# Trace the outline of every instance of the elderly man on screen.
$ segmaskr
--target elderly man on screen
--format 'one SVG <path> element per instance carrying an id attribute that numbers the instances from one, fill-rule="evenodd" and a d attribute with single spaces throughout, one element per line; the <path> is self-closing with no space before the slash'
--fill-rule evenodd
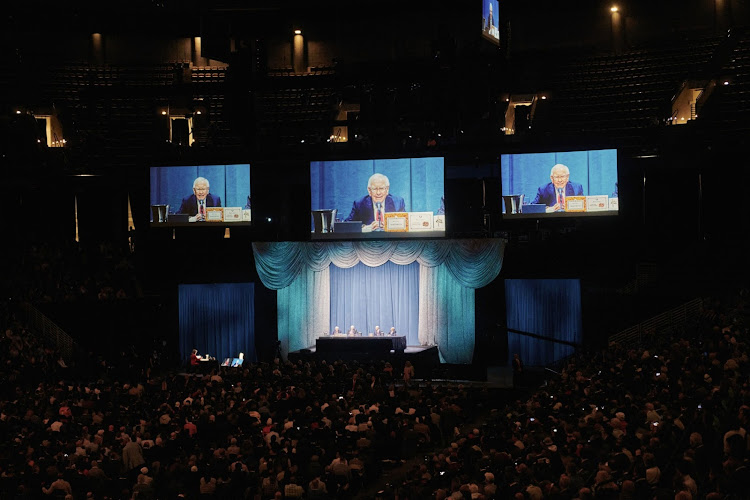
<path id="1" fill-rule="evenodd" d="M 197 177 L 193 183 L 193 194 L 183 198 L 178 214 L 186 214 L 196 217 L 196 220 L 205 220 L 206 207 L 222 207 L 220 197 L 209 192 L 210 185 L 208 180 L 203 177 Z"/>
<path id="2" fill-rule="evenodd" d="M 550 175 L 550 182 L 544 185 L 539 187 L 536 196 L 532 202 L 534 204 L 543 204 L 547 205 L 546 212 L 565 211 L 565 199 L 569 196 L 583 196 L 583 189 L 581 184 L 569 181 L 570 174 L 569 169 L 565 164 L 557 164 L 552 167 Z"/>
<path id="3" fill-rule="evenodd" d="M 405 211 L 405 206 L 404 199 L 398 196 L 389 194 L 389 179 L 384 174 L 376 173 L 369 178 L 367 187 L 368 195 L 354 201 L 351 212 L 345 221 L 360 221 L 363 225 L 373 231 L 380 231 L 384 230 L 384 217 L 385 213 L 394 212 L 401 212 Z"/>

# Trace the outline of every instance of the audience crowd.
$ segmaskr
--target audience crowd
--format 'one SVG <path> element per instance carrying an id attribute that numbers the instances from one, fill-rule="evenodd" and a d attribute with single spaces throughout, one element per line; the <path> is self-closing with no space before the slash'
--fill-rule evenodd
<path id="1" fill-rule="evenodd" d="M 259 499 L 312 498 L 586 500 L 603 499 L 726 500 L 750 498 L 750 400 L 748 350 L 748 292 L 744 289 L 730 300 L 705 299 L 701 321 L 688 330 L 653 336 L 645 346 L 611 344 L 601 350 L 580 352 L 562 363 L 559 374 L 533 390 L 517 391 L 480 384 L 430 380 L 428 375 L 386 360 L 334 362 L 275 359 L 234 368 L 214 366 L 202 371 L 185 370 L 185 363 L 161 364 L 147 348 L 123 347 L 122 356 L 108 359 L 94 354 L 66 357 L 16 317 L 13 300 L 5 300 L 1 313 L 0 366 L 0 498 L 125 499 Z M 33 295 L 17 298 L 63 300 L 82 283 L 64 287 L 68 292 L 52 293 L 69 280 L 53 270 L 62 256 L 41 248 L 30 260 L 50 270 L 50 280 L 33 283 Z"/>
<path id="2" fill-rule="evenodd" d="M 512 499 L 522 500 L 615 499 L 697 500 L 750 499 L 750 434 L 750 400 L 748 352 L 748 295 L 745 289 L 731 306 L 706 299 L 701 322 L 694 330 L 665 338 L 652 338 L 649 346 L 630 347 L 613 344 L 598 352 L 581 352 L 565 363 L 560 375 L 534 391 L 527 399 L 493 407 L 479 426 L 452 438 L 451 444 L 425 456 L 424 463 L 413 464 L 405 481 L 382 493 L 393 498 Z"/>
<path id="3" fill-rule="evenodd" d="M 465 420 L 476 418 L 488 396 L 485 390 L 471 390 L 460 385 L 441 386 L 424 383 L 418 388 L 404 385 L 401 373 L 388 362 L 282 362 L 251 364 L 240 368 L 216 367 L 202 373 L 152 366 L 149 356 L 82 360 L 66 363 L 55 351 L 7 314 L 2 365 L 3 387 L 0 402 L 0 426 L 4 439 L 0 459 L 0 494 L 4 498 L 42 498 L 52 495 L 64 498 L 352 498 L 378 479 L 381 469 L 395 467 L 435 443 L 447 442 Z"/>
<path id="4" fill-rule="evenodd" d="M 100 242 L 90 245 L 84 245 L 71 240 L 62 242 L 35 241 L 6 248 L 9 253 L 3 261 L 2 289 L 11 291 L 15 300 L 26 300 L 36 303 L 64 303 L 88 301 L 104 302 L 134 298 L 141 294 L 140 286 L 135 278 L 134 270 L 135 266 L 134 257 L 127 247 L 110 242 Z"/>

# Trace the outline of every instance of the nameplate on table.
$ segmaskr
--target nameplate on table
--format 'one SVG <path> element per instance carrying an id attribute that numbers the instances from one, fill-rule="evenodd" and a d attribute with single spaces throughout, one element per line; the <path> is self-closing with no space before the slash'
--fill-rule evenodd
<path id="1" fill-rule="evenodd" d="M 586 212 L 586 196 L 568 196 L 565 200 L 565 212 Z"/>
<path id="2" fill-rule="evenodd" d="M 221 207 L 206 207 L 206 221 L 211 222 L 223 222 L 223 215 L 224 209 Z"/>
<path id="3" fill-rule="evenodd" d="M 593 195 L 586 197 L 586 211 L 591 212 L 605 211 L 609 210 L 609 204 L 607 195 Z"/>
<path id="4" fill-rule="evenodd" d="M 609 198 L 609 210 L 614 211 L 618 211 L 619 209 L 619 199 L 617 198 Z"/>
<path id="5" fill-rule="evenodd" d="M 384 221 L 385 221 L 385 225 L 384 230 L 390 232 L 407 232 L 409 229 L 409 221 L 408 216 L 410 215 L 406 212 L 393 212 L 391 213 L 386 213 Z"/>
<path id="6" fill-rule="evenodd" d="M 243 220 L 242 207 L 224 207 L 223 220 L 225 222 L 240 222 Z"/>
<path id="7" fill-rule="evenodd" d="M 433 225 L 434 221 L 432 212 L 410 212 L 409 215 L 408 227 L 410 232 L 426 231 L 430 231 L 433 229 Z"/>

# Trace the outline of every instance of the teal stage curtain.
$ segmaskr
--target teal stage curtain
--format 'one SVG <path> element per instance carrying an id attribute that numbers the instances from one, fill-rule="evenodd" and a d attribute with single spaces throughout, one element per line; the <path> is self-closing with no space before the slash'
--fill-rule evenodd
<path id="1" fill-rule="evenodd" d="M 350 268 L 361 262 L 370 267 L 378 267 L 389 261 L 402 266 L 417 261 L 420 267 L 419 290 L 419 323 L 418 340 L 421 345 L 439 347 L 441 358 L 445 363 L 471 363 L 474 349 L 474 290 L 487 285 L 498 276 L 502 266 L 505 243 L 503 239 L 467 239 L 459 240 L 328 242 L 255 242 L 253 246 L 256 268 L 262 283 L 269 289 L 277 290 L 279 340 L 283 354 L 314 345 L 317 337 L 331 330 L 330 306 L 331 302 L 329 265 L 333 264 L 341 268 Z"/>

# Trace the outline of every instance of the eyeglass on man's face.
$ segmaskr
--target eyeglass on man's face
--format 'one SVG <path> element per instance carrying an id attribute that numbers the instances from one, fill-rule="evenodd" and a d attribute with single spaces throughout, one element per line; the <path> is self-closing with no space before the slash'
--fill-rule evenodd
<path id="1" fill-rule="evenodd" d="M 565 174 L 563 175 L 554 175 L 551 177 L 555 180 L 563 180 L 569 177 L 569 174 Z"/>

